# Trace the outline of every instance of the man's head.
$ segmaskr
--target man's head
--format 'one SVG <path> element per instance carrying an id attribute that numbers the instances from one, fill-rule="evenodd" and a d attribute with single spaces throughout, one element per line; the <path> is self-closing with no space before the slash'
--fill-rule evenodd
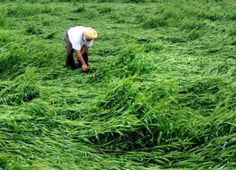
<path id="1" fill-rule="evenodd" d="M 90 27 L 86 27 L 84 32 L 84 36 L 87 41 L 89 41 L 93 40 L 97 38 L 97 34 L 96 30 Z"/>

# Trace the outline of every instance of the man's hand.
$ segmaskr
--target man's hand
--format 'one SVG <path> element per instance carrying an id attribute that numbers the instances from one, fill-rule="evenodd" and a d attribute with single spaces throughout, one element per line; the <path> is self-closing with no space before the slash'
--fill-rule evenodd
<path id="1" fill-rule="evenodd" d="M 78 61 L 80 61 L 82 64 L 82 69 L 85 73 L 86 72 L 88 71 L 88 67 L 81 54 L 81 52 L 76 50 L 77 57 Z"/>
<path id="2" fill-rule="evenodd" d="M 82 70 L 85 72 L 89 71 L 88 70 L 88 66 L 85 64 L 82 65 Z"/>

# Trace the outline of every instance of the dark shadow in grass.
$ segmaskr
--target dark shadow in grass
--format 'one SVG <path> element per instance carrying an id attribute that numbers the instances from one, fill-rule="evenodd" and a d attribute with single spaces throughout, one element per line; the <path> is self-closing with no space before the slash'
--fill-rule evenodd
<path id="1" fill-rule="evenodd" d="M 29 26 L 25 29 L 25 33 L 29 35 L 38 35 L 43 33 L 42 29 L 36 26 L 32 25 L 33 26 Z"/>
<path id="2" fill-rule="evenodd" d="M 167 25 L 166 19 L 161 17 L 151 17 L 149 18 L 143 23 L 143 27 L 146 28 L 155 28 L 162 27 Z"/>
<path id="3" fill-rule="evenodd" d="M 76 9 L 71 12 L 75 13 L 80 13 L 85 11 L 85 7 L 83 6 L 81 6 Z"/>
<path id="4" fill-rule="evenodd" d="M 167 37 L 164 39 L 172 43 L 180 43 L 187 42 L 187 40 L 183 37 Z"/>
<path id="5" fill-rule="evenodd" d="M 106 14 L 111 12 L 112 10 L 112 8 L 111 7 L 107 7 L 103 6 L 98 8 L 97 9 L 100 14 Z"/>
<path id="6" fill-rule="evenodd" d="M 77 21 L 79 19 L 75 17 L 68 17 L 69 20 L 73 21 Z"/>
<path id="7" fill-rule="evenodd" d="M 55 37 L 56 33 L 57 32 L 52 32 L 48 34 L 45 36 L 45 39 L 53 39 Z"/>

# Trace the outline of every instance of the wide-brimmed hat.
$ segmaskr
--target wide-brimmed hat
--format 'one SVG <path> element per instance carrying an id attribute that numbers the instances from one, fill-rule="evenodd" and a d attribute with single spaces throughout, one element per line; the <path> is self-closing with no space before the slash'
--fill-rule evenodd
<path id="1" fill-rule="evenodd" d="M 96 30 L 90 27 L 86 27 L 84 33 L 84 37 L 88 40 L 92 40 L 97 38 L 97 34 Z"/>

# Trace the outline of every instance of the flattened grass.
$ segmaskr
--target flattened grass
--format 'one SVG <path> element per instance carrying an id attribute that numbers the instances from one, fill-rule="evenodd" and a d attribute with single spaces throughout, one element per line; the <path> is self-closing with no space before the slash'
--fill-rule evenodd
<path id="1" fill-rule="evenodd" d="M 173 2 L 161 1 L 154 3 L 133 0 L 122 3 L 102 3 L 58 2 L 1 2 L 0 11 L 0 51 L 0 169 L 140 169 L 234 169 L 236 160 L 235 136 L 236 132 L 236 97 L 235 22 L 234 1 L 199 1 L 189 2 L 182 0 Z M 90 51 L 90 70 L 89 74 L 83 74 L 81 70 L 68 70 L 63 67 L 64 57 L 63 40 L 66 29 L 75 25 L 88 25 L 97 28 L 99 37 Z"/>

